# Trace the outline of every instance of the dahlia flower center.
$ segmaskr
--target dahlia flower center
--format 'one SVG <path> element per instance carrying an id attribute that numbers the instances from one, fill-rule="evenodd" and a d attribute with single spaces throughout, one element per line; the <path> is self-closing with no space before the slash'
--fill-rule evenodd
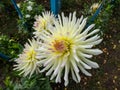
<path id="1" fill-rule="evenodd" d="M 31 60 L 35 59 L 36 53 L 33 48 L 32 50 L 31 48 L 31 50 L 27 52 L 27 60 Z"/>
<path id="2" fill-rule="evenodd" d="M 46 23 L 45 19 L 42 19 L 41 21 L 41 25 L 44 29 L 46 24 Z"/>
<path id="3" fill-rule="evenodd" d="M 56 52 L 61 52 L 59 53 L 67 52 L 70 48 L 70 43 L 68 41 L 64 40 L 55 40 L 53 44 L 53 46 Z"/>

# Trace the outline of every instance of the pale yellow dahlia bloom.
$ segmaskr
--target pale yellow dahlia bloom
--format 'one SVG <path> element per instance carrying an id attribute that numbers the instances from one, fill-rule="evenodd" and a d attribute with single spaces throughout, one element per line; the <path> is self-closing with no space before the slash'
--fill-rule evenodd
<path id="1" fill-rule="evenodd" d="M 61 78 L 64 74 L 65 87 L 67 84 L 68 86 L 69 80 L 68 78 L 70 73 L 71 73 L 73 80 L 78 83 L 81 79 L 79 73 L 81 72 L 88 76 L 92 76 L 91 75 L 86 69 L 97 68 L 99 67 L 97 63 L 90 60 L 90 57 L 91 59 L 93 55 L 98 55 L 102 53 L 102 51 L 98 49 L 92 49 L 92 47 L 100 43 L 102 40 L 98 34 L 95 33 L 99 32 L 99 29 L 91 30 L 94 26 L 94 24 L 90 25 L 88 28 L 84 29 L 86 25 L 87 19 L 88 18 L 83 18 L 83 16 L 80 17 L 82 18 L 76 18 L 76 14 L 75 11 L 72 15 L 70 12 L 69 17 L 65 17 L 63 13 L 62 12 L 62 16 L 58 15 L 58 18 L 59 22 L 55 22 L 55 27 L 52 28 L 52 30 L 50 30 L 50 34 L 48 35 L 43 35 L 44 42 L 40 48 L 38 49 L 39 53 L 39 55 L 42 55 L 42 58 L 41 56 L 36 58 L 43 59 L 38 63 L 43 63 L 44 68 L 40 71 L 43 72 L 47 71 L 46 72 L 46 75 L 51 75 L 51 76 L 50 80 L 55 79 L 56 84 L 57 82 L 61 82 Z"/>
<path id="2" fill-rule="evenodd" d="M 33 29 L 36 31 L 32 33 L 37 37 L 39 37 L 42 33 L 43 35 L 44 31 L 46 31 L 50 28 L 51 28 L 52 25 L 54 25 L 54 21 L 56 20 L 54 15 L 51 13 L 47 11 L 45 12 L 43 12 L 42 15 L 36 16 L 35 17 L 36 21 L 34 22 Z"/>
<path id="3" fill-rule="evenodd" d="M 39 65 L 38 62 L 39 60 L 36 58 L 37 52 L 35 51 L 39 46 L 36 40 L 34 39 L 30 40 L 29 39 L 29 43 L 27 43 L 26 42 L 25 47 L 22 53 L 23 54 L 18 55 L 20 56 L 14 61 L 18 64 L 16 64 L 14 70 L 20 71 L 20 74 L 23 74 L 25 76 L 29 75 L 31 77 L 32 74 L 36 72 L 36 73 L 40 72 L 39 67 L 41 67 L 40 63 Z"/>
<path id="4" fill-rule="evenodd" d="M 93 13 L 99 8 L 100 4 L 99 3 L 95 3 L 91 5 L 93 6 L 90 7 L 90 12 Z"/>

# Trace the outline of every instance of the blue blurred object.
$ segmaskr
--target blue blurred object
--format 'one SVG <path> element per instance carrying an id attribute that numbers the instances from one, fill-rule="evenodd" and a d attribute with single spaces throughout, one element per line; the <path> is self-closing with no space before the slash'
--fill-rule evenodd
<path id="1" fill-rule="evenodd" d="M 15 8 L 18 13 L 19 17 L 22 18 L 23 17 L 21 12 L 17 5 L 15 0 L 11 0 L 11 1 L 13 4 Z"/>
<path id="2" fill-rule="evenodd" d="M 6 60 L 10 60 L 11 59 L 7 56 L 1 53 L 0 52 L 0 57 Z"/>
<path id="3" fill-rule="evenodd" d="M 61 6 L 61 0 L 50 0 L 51 10 L 52 13 L 53 11 L 53 14 L 57 16 L 60 10 Z"/>

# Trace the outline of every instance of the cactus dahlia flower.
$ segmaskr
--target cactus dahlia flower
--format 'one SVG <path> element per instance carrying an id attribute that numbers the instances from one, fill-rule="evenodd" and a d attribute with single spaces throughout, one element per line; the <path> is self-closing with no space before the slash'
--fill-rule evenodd
<path id="1" fill-rule="evenodd" d="M 93 13 L 99 8 L 101 4 L 98 3 L 94 3 L 90 8 L 90 12 Z"/>
<path id="2" fill-rule="evenodd" d="M 30 40 L 32 41 L 29 40 L 29 43 L 27 43 L 26 42 L 25 47 L 22 53 L 23 54 L 20 54 L 18 59 L 15 60 L 17 64 L 15 66 L 14 70 L 21 71 L 20 75 L 21 74 L 23 74 L 25 76 L 30 75 L 31 76 L 34 72 L 38 73 L 40 71 L 39 68 L 41 65 L 37 64 L 38 60 L 39 61 L 36 57 L 37 52 L 34 50 L 38 48 L 38 45 L 36 40 L 34 39 Z"/>
<path id="3" fill-rule="evenodd" d="M 44 39 L 44 43 L 42 43 L 42 47 L 38 48 L 39 54 L 37 57 L 37 58 L 42 59 L 39 63 L 42 63 L 44 67 L 41 71 L 41 72 L 45 72 L 46 70 L 46 75 L 51 75 L 51 76 L 50 80 L 55 79 L 56 84 L 57 82 L 61 82 L 61 77 L 64 76 L 64 82 L 65 80 L 64 86 L 68 85 L 69 81 L 69 74 L 71 74 L 73 80 L 78 83 L 79 81 L 80 83 L 81 78 L 79 74 L 81 72 L 88 76 L 92 76 L 91 75 L 86 69 L 97 68 L 99 67 L 97 63 L 90 60 L 90 57 L 91 59 L 93 55 L 98 55 L 102 53 L 102 51 L 98 49 L 93 49 L 92 47 L 99 44 L 102 40 L 99 35 L 95 34 L 100 31 L 98 30 L 100 29 L 91 30 L 94 26 L 94 24 L 92 24 L 88 27 L 85 29 L 87 18 L 83 18 L 83 16 L 80 17 L 82 18 L 76 18 L 76 14 L 75 11 L 72 15 L 70 12 L 69 17 L 65 17 L 63 13 L 62 12 L 62 16 L 58 15 L 58 21 L 60 22 L 55 22 L 55 27 L 51 28 L 53 29 L 48 31 L 51 33 L 47 35 L 41 35 L 41 39 L 42 37 Z M 40 56 L 39 55 L 42 55 L 42 57 Z"/>
<path id="4" fill-rule="evenodd" d="M 41 15 L 35 17 L 36 21 L 34 22 L 33 29 L 36 31 L 34 32 L 32 33 L 37 37 L 38 37 L 45 31 L 46 31 L 54 24 L 55 18 L 53 14 L 49 12 L 43 12 L 41 17 Z"/>

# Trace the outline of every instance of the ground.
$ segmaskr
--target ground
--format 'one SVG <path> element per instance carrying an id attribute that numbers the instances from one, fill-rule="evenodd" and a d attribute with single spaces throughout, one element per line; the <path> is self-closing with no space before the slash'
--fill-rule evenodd
<path id="1" fill-rule="evenodd" d="M 109 20 L 108 25 L 106 26 L 108 29 L 103 36 L 103 41 L 99 46 L 103 51 L 104 52 L 100 55 L 94 58 L 96 61 L 100 66 L 100 68 L 95 70 L 96 69 L 91 70 L 90 72 L 91 72 L 93 76 L 91 77 L 87 77 L 82 74 L 81 73 L 82 78 L 80 83 L 77 84 L 70 80 L 70 84 L 66 88 L 63 86 L 63 82 L 62 84 L 52 84 L 54 90 L 120 90 L 120 33 L 119 29 L 120 23 L 120 13 L 116 11 L 120 11 L 120 7 L 117 7 L 114 11 L 112 15 Z M 10 36 L 14 36 L 15 31 L 16 33 L 17 27 L 16 21 L 17 15 L 18 14 L 13 14 L 4 12 L 5 13 L 0 13 L 0 34 L 6 34 Z M 0 58 L 1 63 L 0 64 L 0 86 L 4 86 L 4 81 L 6 77 L 7 76 L 12 74 L 11 64 L 8 62 L 1 59 Z M 44 0 L 43 4 L 46 5 L 47 10 L 49 8 L 45 1 Z M 75 8 L 77 9 L 80 8 L 76 6 Z M 47 3 L 48 4 L 50 4 L 48 2 Z M 16 18 L 14 18 L 15 15 Z M 70 10 L 66 11 L 67 12 Z"/>

